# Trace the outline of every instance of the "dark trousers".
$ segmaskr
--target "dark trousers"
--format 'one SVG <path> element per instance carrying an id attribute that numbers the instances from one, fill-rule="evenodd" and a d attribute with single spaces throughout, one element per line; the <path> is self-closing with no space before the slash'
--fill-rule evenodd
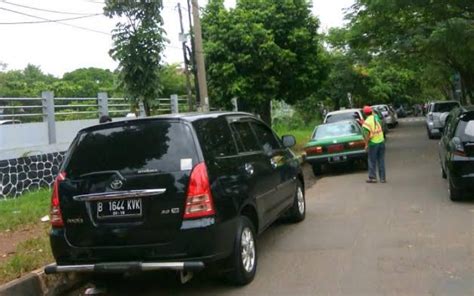
<path id="1" fill-rule="evenodd" d="M 378 166 L 378 172 L 380 180 L 386 180 L 385 169 L 385 143 L 379 143 L 381 144 L 369 145 L 368 150 L 368 161 L 369 179 L 377 179 L 376 169 Z"/>

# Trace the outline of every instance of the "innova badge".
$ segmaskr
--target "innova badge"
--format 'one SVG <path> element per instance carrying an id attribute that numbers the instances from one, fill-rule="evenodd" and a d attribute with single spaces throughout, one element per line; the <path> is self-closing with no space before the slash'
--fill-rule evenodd
<path id="1" fill-rule="evenodd" d="M 110 186 L 110 188 L 114 190 L 118 190 L 122 188 L 123 184 L 122 180 L 116 179 L 112 181 L 109 186 Z"/>

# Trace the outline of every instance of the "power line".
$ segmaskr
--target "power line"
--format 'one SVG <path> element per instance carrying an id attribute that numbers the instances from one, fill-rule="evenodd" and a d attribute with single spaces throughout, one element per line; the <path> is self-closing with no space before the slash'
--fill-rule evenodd
<path id="1" fill-rule="evenodd" d="M 74 15 L 91 15 L 91 13 L 82 13 L 68 12 L 53 10 L 45 9 L 18 4 L 3 0 L 0 0 L 0 1 L 9 5 L 20 7 L 32 10 L 42 11 L 45 12 L 61 14 Z"/>
<path id="2" fill-rule="evenodd" d="M 8 11 L 9 12 L 26 16 L 48 22 L 55 23 L 83 30 L 93 32 L 107 35 L 111 35 L 112 34 L 108 33 L 88 28 L 71 24 L 65 23 L 62 22 L 57 20 L 53 20 L 33 15 L 17 11 L 2 7 L 0 7 L 0 10 Z M 93 15 L 88 16 L 90 17 L 99 15 L 103 15 L 101 14 L 97 14 Z"/>
<path id="3" fill-rule="evenodd" d="M 0 22 L 0 25 L 14 25 L 29 24 L 33 24 L 50 23 L 64 21 L 74 20 L 87 18 L 97 16 L 97 14 L 92 14 L 94 15 L 86 15 L 82 16 L 74 17 L 60 19 L 48 20 L 36 21 L 32 21 L 12 22 Z M 4 8 L 0 8 L 1 9 L 3 9 Z"/>

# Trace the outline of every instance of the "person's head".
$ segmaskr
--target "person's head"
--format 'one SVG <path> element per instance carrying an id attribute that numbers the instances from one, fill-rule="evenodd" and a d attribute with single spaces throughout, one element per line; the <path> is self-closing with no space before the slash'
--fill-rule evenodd
<path id="1" fill-rule="evenodd" d="M 366 116 L 371 115 L 372 115 L 373 111 L 371 107 L 369 106 L 364 106 L 363 108 L 363 112 Z"/>
<path id="2" fill-rule="evenodd" d="M 102 123 L 100 124 L 105 123 L 112 122 L 112 120 L 110 116 L 106 115 L 102 115 L 99 119 L 99 123 Z"/>

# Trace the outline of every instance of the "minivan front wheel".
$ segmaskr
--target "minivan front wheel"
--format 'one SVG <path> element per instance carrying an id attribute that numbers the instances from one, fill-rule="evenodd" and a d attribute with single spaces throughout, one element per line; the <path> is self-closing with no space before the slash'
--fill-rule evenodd
<path id="1" fill-rule="evenodd" d="M 228 280 L 235 285 L 245 285 L 251 282 L 255 276 L 257 265 L 257 249 L 255 232 L 255 228 L 249 219 L 242 215 L 239 219 L 234 248 L 231 258 L 232 264 L 232 271 L 227 276 Z"/>

